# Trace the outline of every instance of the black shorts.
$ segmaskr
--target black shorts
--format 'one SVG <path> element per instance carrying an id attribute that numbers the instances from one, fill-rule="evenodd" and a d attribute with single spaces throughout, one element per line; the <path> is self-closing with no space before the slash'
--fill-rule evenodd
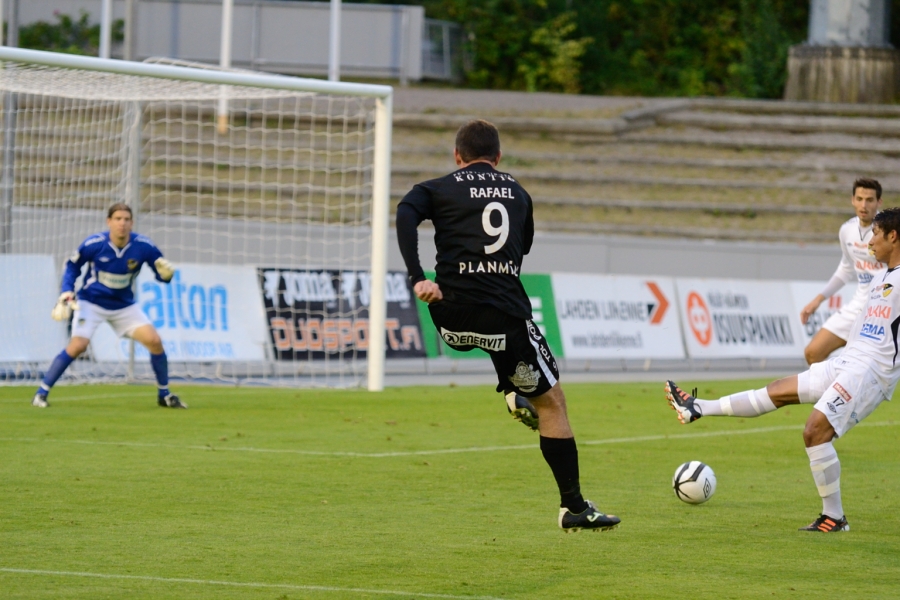
<path id="1" fill-rule="evenodd" d="M 546 393 L 557 383 L 559 376 L 557 364 L 544 337 L 533 321 L 511 316 L 493 307 L 485 305 L 457 304 L 443 300 L 429 304 L 429 311 L 439 334 L 445 342 L 456 350 L 468 351 L 478 348 L 488 351 L 498 376 L 497 392 L 515 391 L 524 397 L 535 397 Z"/>

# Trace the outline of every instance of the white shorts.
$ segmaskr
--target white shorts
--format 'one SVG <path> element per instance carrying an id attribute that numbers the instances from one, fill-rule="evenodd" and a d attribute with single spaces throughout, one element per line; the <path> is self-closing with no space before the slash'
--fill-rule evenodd
<path id="1" fill-rule="evenodd" d="M 878 379 L 873 371 L 865 364 L 836 357 L 810 366 L 809 370 L 798 376 L 798 391 L 802 392 L 808 390 L 809 397 L 818 398 L 813 408 L 824 414 L 834 429 L 837 436 L 841 437 L 875 410 L 886 398 Z"/>
<path id="2" fill-rule="evenodd" d="M 852 327 L 857 317 L 863 308 L 863 302 L 858 302 L 854 299 L 829 317 L 822 326 L 822 329 L 826 329 L 838 337 L 846 341 L 849 339 Z"/>
<path id="3" fill-rule="evenodd" d="M 78 299 L 78 310 L 74 311 L 71 336 L 76 337 L 91 338 L 100 324 L 104 321 L 108 322 L 118 337 L 129 337 L 139 327 L 151 324 L 148 318 L 136 303 L 124 308 L 112 310 L 106 309 L 86 301 Z"/>

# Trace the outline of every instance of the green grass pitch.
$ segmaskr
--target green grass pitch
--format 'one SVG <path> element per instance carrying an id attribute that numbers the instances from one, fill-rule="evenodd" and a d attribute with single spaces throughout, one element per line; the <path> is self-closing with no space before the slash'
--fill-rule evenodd
<path id="1" fill-rule="evenodd" d="M 0 386 L 0 598 L 106 599 L 135 598 L 243 599 L 498 598 L 510 599 L 657 598 L 896 598 L 900 595 L 899 406 L 888 402 L 836 444 L 842 463 L 843 500 L 852 531 L 833 535 L 797 532 L 821 510 L 800 435 L 811 406 L 791 407 L 757 419 L 711 418 L 683 427 L 665 403 L 660 383 L 565 385 L 579 448 L 583 492 L 624 522 L 615 532 L 563 534 L 556 525 L 558 499 L 552 477 L 537 448 L 538 436 L 509 418 L 501 397 L 488 387 L 395 388 L 382 392 L 176 386 L 189 411 L 158 409 L 152 388 L 133 386 L 73 386 L 56 388 L 47 411 L 29 406 L 32 388 Z M 708 503 L 695 507 L 677 501 L 669 483 L 677 465 L 692 458 L 709 463 L 718 475 L 718 492 Z M 678 382 L 687 386 L 699 383 L 702 398 L 762 385 L 762 381 Z"/>

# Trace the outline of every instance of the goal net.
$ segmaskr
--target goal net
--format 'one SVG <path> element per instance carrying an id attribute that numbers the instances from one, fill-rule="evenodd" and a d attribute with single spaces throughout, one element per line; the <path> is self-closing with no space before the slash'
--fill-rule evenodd
<path id="1" fill-rule="evenodd" d="M 0 195 L 0 304 L 0 381 L 36 381 L 66 343 L 69 325 L 50 320 L 64 263 L 88 235 L 105 230 L 106 209 L 115 202 L 126 202 L 134 210 L 134 232 L 148 236 L 178 269 L 170 285 L 161 284 L 145 266 L 134 285 L 138 303 L 163 338 L 172 378 L 291 385 L 366 386 L 382 389 L 385 351 L 386 293 L 402 296 L 409 286 L 386 273 L 391 88 L 160 64 L 141 64 L 0 47 L 0 89 L 2 140 Z M 62 381 L 153 381 L 146 349 L 116 337 L 106 324 L 94 336 L 88 352 L 72 364 Z"/>

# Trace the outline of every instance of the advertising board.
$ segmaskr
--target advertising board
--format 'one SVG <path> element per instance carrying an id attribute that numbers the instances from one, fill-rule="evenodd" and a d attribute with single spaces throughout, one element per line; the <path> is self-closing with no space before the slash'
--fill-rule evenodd
<path id="1" fill-rule="evenodd" d="M 265 315 L 257 284 L 256 269 L 251 266 L 237 266 L 198 264 L 179 264 L 170 284 L 158 282 L 152 271 L 145 267 L 138 276 L 136 284 L 136 301 L 159 333 L 170 361 L 197 362 L 242 361 L 262 361 L 266 358 Z M 104 323 L 96 332 L 91 345 L 95 358 L 100 361 L 119 361 L 128 357 L 130 340 L 116 338 L 109 325 Z M 135 355 L 137 359 L 149 360 L 149 353 L 139 344 L 135 344 Z"/>
<path id="2" fill-rule="evenodd" d="M 551 275 L 556 312 L 565 357 L 583 359 L 651 358 L 685 358 L 685 353 L 678 313 L 674 306 L 675 290 L 673 279 L 626 276 L 614 276 L 555 273 Z"/>
<path id="3" fill-rule="evenodd" d="M 802 358 L 805 342 L 790 286 L 786 282 L 721 279 L 679 279 L 675 281 L 677 290 L 686 346 L 689 355 L 694 358 Z"/>

